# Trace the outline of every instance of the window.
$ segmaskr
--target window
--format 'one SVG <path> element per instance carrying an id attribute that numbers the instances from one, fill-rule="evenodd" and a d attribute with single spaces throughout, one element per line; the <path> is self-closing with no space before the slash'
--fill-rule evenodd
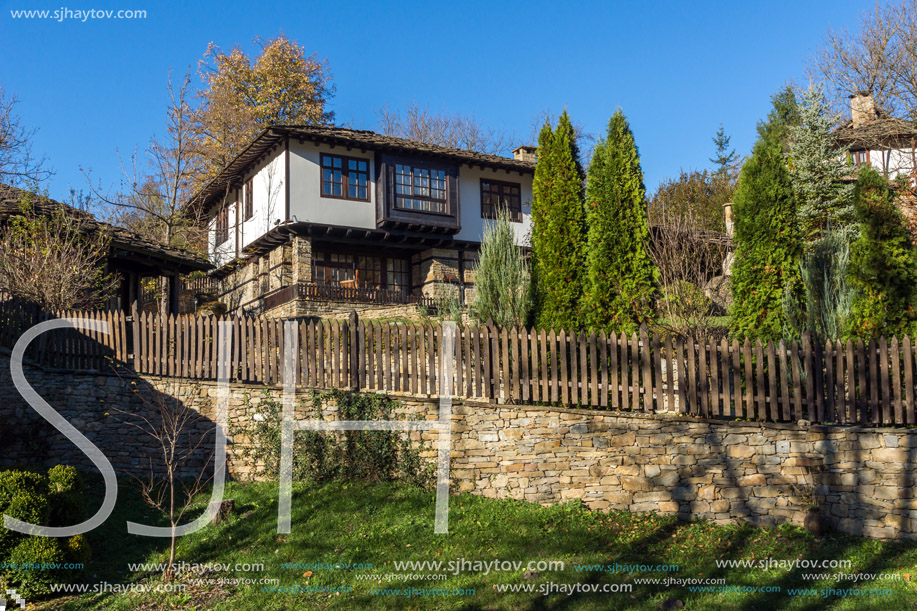
<path id="1" fill-rule="evenodd" d="M 244 204 L 243 209 L 244 210 L 243 221 L 246 221 L 252 218 L 253 214 L 253 180 L 249 179 L 243 186 L 243 200 Z"/>
<path id="2" fill-rule="evenodd" d="M 321 158 L 321 196 L 327 197 L 361 201 L 369 201 L 369 160 L 322 153 Z"/>
<path id="3" fill-rule="evenodd" d="M 395 165 L 394 175 L 395 181 L 395 208 L 399 209 L 444 214 L 448 214 L 446 170 L 442 169 L 423 167 L 417 167 L 399 163 Z"/>
<path id="4" fill-rule="evenodd" d="M 313 255 L 313 281 L 319 284 L 360 288 L 399 290 L 405 293 L 409 293 L 409 261 L 405 259 L 364 255 L 353 255 L 316 251 Z"/>
<path id="5" fill-rule="evenodd" d="M 229 206 L 224 206 L 217 214 L 215 222 L 215 244 L 219 245 L 229 239 Z"/>
<path id="6" fill-rule="evenodd" d="M 856 151 L 853 151 L 852 154 L 854 162 L 857 168 L 870 164 L 869 151 L 867 150 L 860 150 Z"/>
<path id="7" fill-rule="evenodd" d="M 408 293 L 410 289 L 409 284 L 409 261 L 405 259 L 387 259 L 387 270 L 386 287 L 390 290 L 398 290 L 404 293 Z"/>
<path id="8" fill-rule="evenodd" d="M 497 218 L 497 210 L 501 205 L 508 209 L 510 220 L 516 222 L 522 222 L 521 199 L 521 187 L 519 183 L 513 183 L 481 179 L 481 210 L 482 218 L 493 219 Z"/>

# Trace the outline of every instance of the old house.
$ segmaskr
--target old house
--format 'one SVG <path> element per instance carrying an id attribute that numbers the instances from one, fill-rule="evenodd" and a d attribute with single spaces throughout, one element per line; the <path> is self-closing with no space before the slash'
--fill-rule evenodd
<path id="1" fill-rule="evenodd" d="M 851 117 L 833 132 L 839 144 L 849 152 L 849 161 L 856 167 L 870 166 L 890 180 L 903 180 L 906 186 L 898 200 L 903 213 L 912 231 L 917 233 L 917 124 L 913 121 L 892 117 L 877 106 L 871 93 L 862 92 L 851 97 Z"/>
<path id="2" fill-rule="evenodd" d="M 109 248 L 105 261 L 105 272 L 116 274 L 119 279 L 119 289 L 108 303 L 108 309 L 129 311 L 134 304 L 143 307 L 142 281 L 146 278 L 164 279 L 170 287 L 169 312 L 179 313 L 180 276 L 197 271 L 207 271 L 213 267 L 208 261 L 190 252 L 156 243 L 130 230 L 99 221 L 91 214 L 51 199 L 38 196 L 6 184 L 0 184 L 0 224 L 21 213 L 22 202 L 26 200 L 36 213 L 49 215 L 59 208 L 80 232 L 95 233 L 102 232 L 106 236 Z"/>
<path id="3" fill-rule="evenodd" d="M 525 242 L 530 226 L 534 147 L 519 147 L 512 158 L 419 143 L 365 131 L 330 127 L 276 126 L 266 129 L 192 200 L 191 205 L 200 206 L 209 225 L 209 251 L 217 267 L 211 276 L 217 280 L 218 298 L 233 312 L 262 312 L 274 316 L 328 315 L 356 309 L 375 316 L 413 314 L 418 305 L 446 296 L 467 302 L 473 290 L 472 269 L 487 221 L 493 218 L 499 204 L 509 209 L 520 245 Z"/>

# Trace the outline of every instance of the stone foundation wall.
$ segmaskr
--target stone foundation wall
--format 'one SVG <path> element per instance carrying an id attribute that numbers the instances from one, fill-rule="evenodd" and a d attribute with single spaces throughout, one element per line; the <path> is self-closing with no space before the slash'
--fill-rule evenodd
<path id="1" fill-rule="evenodd" d="M 301 300 L 297 299 L 286 303 L 266 311 L 265 315 L 276 318 L 317 317 L 331 320 L 347 319 L 352 311 L 356 311 L 361 319 L 373 320 L 378 319 L 403 318 L 419 322 L 424 318 L 416 304 L 390 305 L 379 305 L 348 302 L 316 301 Z"/>
<path id="2" fill-rule="evenodd" d="M 595 510 L 621 509 L 677 515 L 685 519 L 704 518 L 723 523 L 745 519 L 759 525 L 802 522 L 810 503 L 816 502 L 833 525 L 840 531 L 884 539 L 917 537 L 917 432 L 904 429 L 810 426 L 704 420 L 685 417 L 456 401 L 453 410 L 452 481 L 456 489 L 495 498 L 514 498 L 543 504 L 578 499 Z M 150 377 L 125 380 L 109 375 L 63 373 L 27 368 L 27 379 L 45 399 L 108 455 L 117 470 L 145 469 L 152 442 L 124 424 L 117 410 L 133 411 L 155 397 L 178 401 L 212 420 L 217 386 L 211 382 L 175 384 L 174 380 Z M 21 399 L 10 382 L 8 358 L 0 357 L 0 418 L 5 425 L 0 432 L 0 464 L 40 463 L 46 466 L 61 463 L 92 469 L 89 460 L 48 425 Z M 257 409 L 245 401 L 248 396 L 257 400 L 264 391 L 279 399 L 280 390 L 251 385 L 232 385 L 230 396 L 230 475 L 244 479 L 252 476 L 253 468 L 240 459 L 247 440 L 243 430 Z M 401 412 L 413 418 L 438 418 L 437 400 L 405 397 Z M 309 392 L 300 392 L 296 417 L 306 418 Z M 411 433 L 432 446 L 438 436 L 434 432 Z M 325 411 L 325 418 L 336 419 L 333 406 Z"/>
<path id="3" fill-rule="evenodd" d="M 473 298 L 474 275 L 473 271 L 477 258 L 477 251 L 443 248 L 433 248 L 417 254 L 412 258 L 412 279 L 414 292 L 427 297 L 438 298 L 450 297 L 459 298 L 461 291 L 464 290 L 466 303 L 470 303 Z"/>
<path id="4" fill-rule="evenodd" d="M 291 241 L 278 246 L 262 256 L 251 258 L 238 266 L 220 281 L 220 288 L 217 293 L 217 299 L 226 305 L 228 313 L 261 313 L 262 305 L 261 296 L 270 292 L 300 282 L 312 282 L 312 244 L 310 239 L 300 236 L 294 236 Z"/>

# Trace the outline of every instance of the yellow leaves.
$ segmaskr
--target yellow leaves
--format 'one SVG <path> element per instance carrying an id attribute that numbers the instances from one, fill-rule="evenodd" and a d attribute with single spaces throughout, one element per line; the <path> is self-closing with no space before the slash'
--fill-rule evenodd
<path id="1" fill-rule="evenodd" d="M 243 148 L 266 126 L 272 124 L 319 124 L 333 121 L 333 115 L 325 110 L 326 101 L 333 93 L 327 62 L 313 55 L 307 56 L 304 48 L 283 36 L 262 43 L 262 53 L 253 61 L 238 47 L 226 53 L 211 43 L 200 63 L 200 75 L 205 84 L 202 107 L 195 113 L 196 135 L 205 162 L 222 164 Z"/>

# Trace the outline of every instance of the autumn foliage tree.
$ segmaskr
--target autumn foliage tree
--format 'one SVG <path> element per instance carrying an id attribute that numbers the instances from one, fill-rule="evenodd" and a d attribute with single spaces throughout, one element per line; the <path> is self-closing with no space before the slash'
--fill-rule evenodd
<path id="1" fill-rule="evenodd" d="M 327 61 L 318 59 L 317 55 L 308 55 L 302 46 L 282 35 L 264 44 L 260 55 L 253 61 L 239 46 L 226 53 L 211 42 L 200 64 L 199 74 L 205 86 L 199 95 L 199 105 L 194 114 L 194 127 L 199 147 L 201 178 L 205 180 L 213 176 L 247 146 L 257 134 L 270 125 L 289 124 L 323 125 L 333 122 L 334 115 L 326 106 L 334 93 Z"/>

